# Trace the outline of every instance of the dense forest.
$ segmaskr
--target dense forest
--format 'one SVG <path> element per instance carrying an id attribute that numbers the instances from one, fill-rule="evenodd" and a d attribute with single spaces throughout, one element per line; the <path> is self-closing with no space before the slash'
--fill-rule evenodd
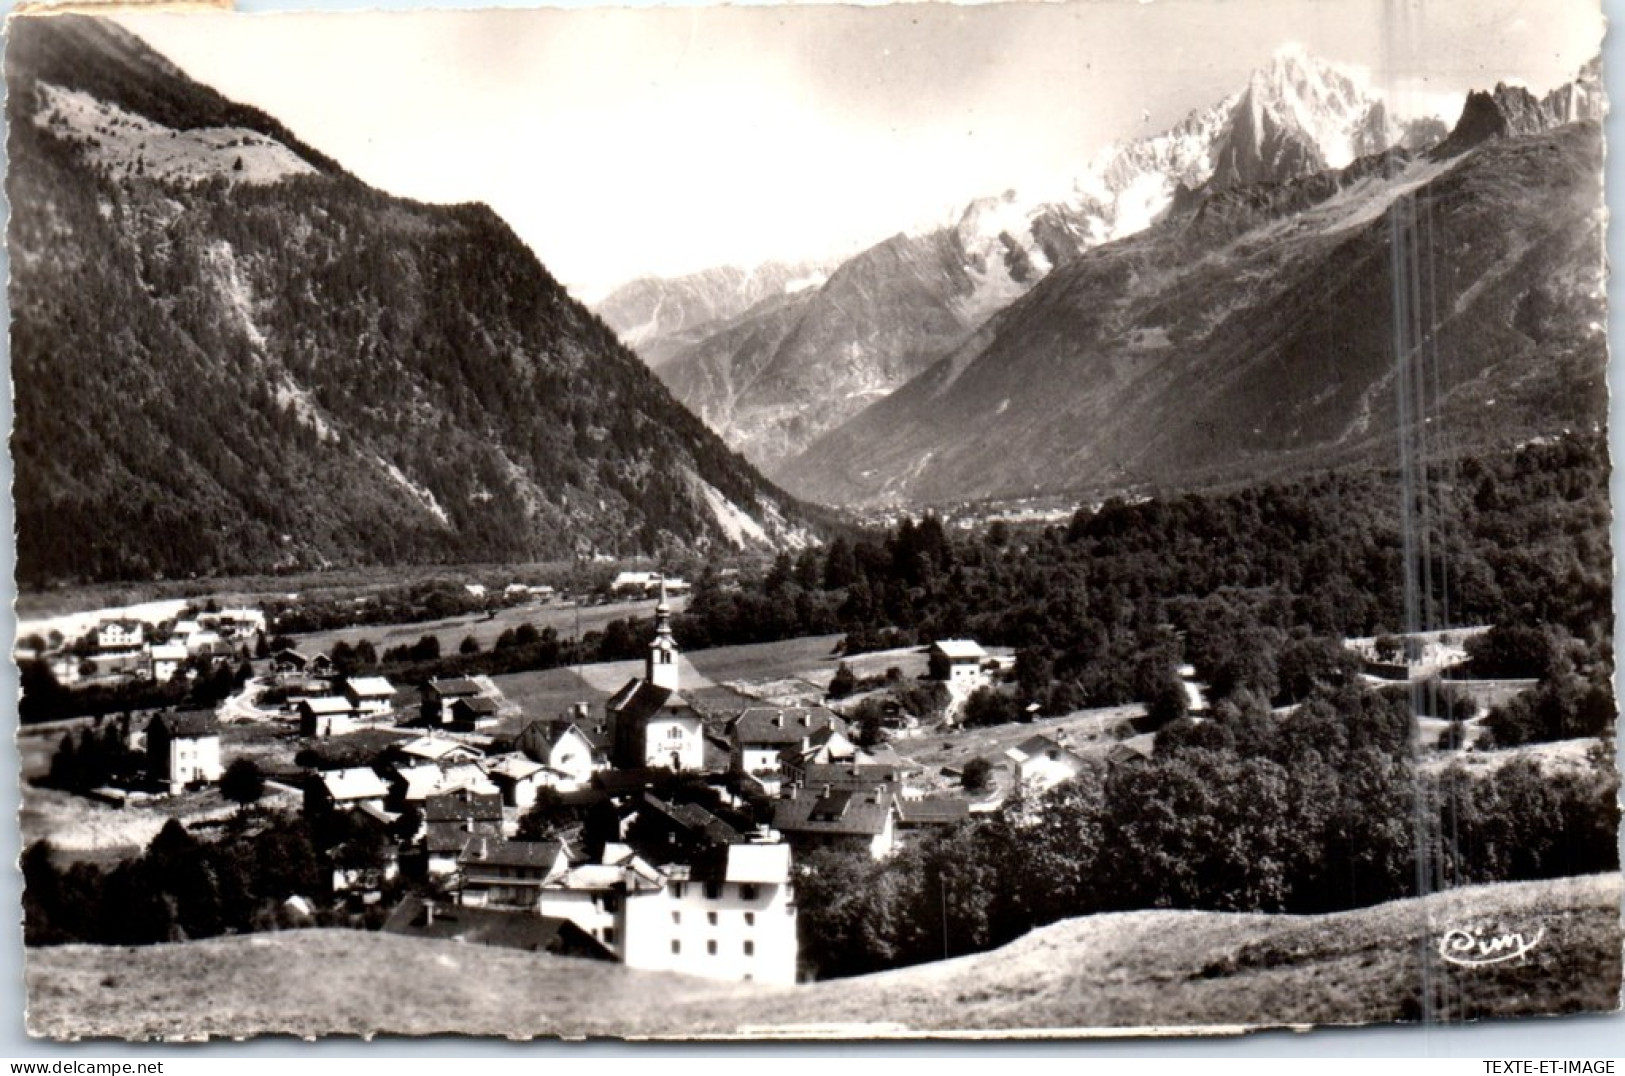
<path id="1" fill-rule="evenodd" d="M 20 21 L 9 49 L 11 303 L 19 582 L 26 587 L 73 580 L 142 579 L 341 565 L 529 560 L 592 551 L 624 553 L 706 549 L 730 543 L 709 498 L 720 497 L 777 533 L 806 524 L 806 510 L 775 489 L 685 410 L 601 321 L 574 300 L 498 216 L 482 205 L 424 206 L 375 191 L 313 154 L 317 172 L 255 185 L 204 169 L 191 183 L 111 173 L 84 149 L 85 141 L 131 139 L 113 113 L 92 130 L 52 114 L 42 84 L 93 94 L 108 105 L 181 127 L 233 122 L 282 138 L 279 126 L 182 77 L 133 37 L 100 20 L 58 18 Z"/>

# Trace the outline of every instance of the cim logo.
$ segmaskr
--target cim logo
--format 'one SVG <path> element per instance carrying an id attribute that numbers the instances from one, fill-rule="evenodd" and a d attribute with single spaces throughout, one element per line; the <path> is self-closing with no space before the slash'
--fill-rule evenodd
<path id="1" fill-rule="evenodd" d="M 1439 940 L 1438 951 L 1441 958 L 1453 964 L 1469 967 L 1493 965 L 1525 956 L 1540 943 L 1544 935 L 1544 929 L 1537 930 L 1530 938 L 1519 932 L 1493 934 L 1474 928 L 1457 928 L 1446 932 Z"/>

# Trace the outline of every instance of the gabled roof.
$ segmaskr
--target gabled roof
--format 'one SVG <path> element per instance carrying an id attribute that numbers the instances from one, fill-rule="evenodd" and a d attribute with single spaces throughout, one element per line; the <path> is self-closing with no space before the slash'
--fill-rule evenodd
<path id="1" fill-rule="evenodd" d="M 548 758 L 561 739 L 573 731 L 586 741 L 595 753 L 601 753 L 609 747 L 610 737 L 569 719 L 555 719 L 548 721 L 534 720 L 522 729 L 515 741 L 516 748 L 535 761 L 540 762 Z"/>
<path id="2" fill-rule="evenodd" d="M 388 788 L 373 770 L 363 767 L 329 771 L 320 775 L 321 782 L 330 798 L 336 802 L 375 798 L 381 799 L 388 795 Z"/>
<path id="3" fill-rule="evenodd" d="M 430 909 L 421 898 L 409 896 L 395 909 L 382 928 L 385 932 L 412 937 L 445 940 L 532 952 L 541 952 L 613 961 L 615 953 L 570 920 L 536 915 L 531 912 L 501 910 L 435 902 Z"/>
<path id="4" fill-rule="evenodd" d="M 898 800 L 899 822 L 905 825 L 949 825 L 966 820 L 969 816 L 970 802 L 963 799 L 946 799 Z"/>
<path id="5" fill-rule="evenodd" d="M 185 645 L 178 644 L 163 644 L 155 645 L 151 648 L 150 657 L 155 661 L 180 661 L 185 659 L 189 653 Z"/>
<path id="6" fill-rule="evenodd" d="M 445 680 L 430 681 L 422 686 L 425 692 L 443 699 L 475 696 L 483 694 L 482 686 L 472 680 L 465 678 L 453 678 Z"/>
<path id="7" fill-rule="evenodd" d="M 460 789 L 433 794 L 424 799 L 423 816 L 427 822 L 444 822 L 458 820 L 493 820 L 500 823 L 503 816 L 501 796 Z"/>
<path id="8" fill-rule="evenodd" d="M 439 762 L 452 756 L 461 756 L 473 759 L 481 758 L 481 752 L 476 748 L 460 741 L 441 736 L 421 736 L 396 745 L 395 749 L 410 758 Z"/>
<path id="9" fill-rule="evenodd" d="M 974 660 L 979 661 L 987 657 L 986 651 L 974 640 L 962 639 L 938 640 L 932 644 L 932 648 L 951 660 Z"/>
<path id="10" fill-rule="evenodd" d="M 736 743 L 775 746 L 799 745 L 818 732 L 829 730 L 845 732 L 846 722 L 823 706 L 799 707 L 782 707 L 758 706 L 746 708 L 733 720 L 731 732 Z"/>
<path id="11" fill-rule="evenodd" d="M 142 630 L 144 626 L 141 621 L 127 618 L 116 618 L 101 621 L 98 626 L 98 631 L 104 631 L 115 628 L 126 632 Z"/>
<path id="12" fill-rule="evenodd" d="M 890 765 L 844 762 L 825 764 L 812 763 L 805 766 L 802 772 L 803 783 L 810 792 L 822 788 L 849 790 L 859 790 L 899 784 L 902 776 L 899 769 Z"/>
<path id="13" fill-rule="evenodd" d="M 514 781 L 526 780 L 548 769 L 544 765 L 531 759 L 520 753 L 513 753 L 489 758 L 482 763 L 482 767 L 488 776 Z"/>
<path id="14" fill-rule="evenodd" d="M 345 691 L 359 698 L 388 698 L 393 696 L 395 689 L 388 679 L 384 677 L 352 677 L 347 681 Z"/>
<path id="15" fill-rule="evenodd" d="M 1047 754 L 1051 752 L 1065 750 L 1062 744 L 1046 735 L 1036 734 L 1005 751 L 1006 756 L 1017 762 Z"/>
<path id="16" fill-rule="evenodd" d="M 568 845 L 561 841 L 511 841 L 475 838 L 466 845 L 459 859 L 459 864 L 514 867 L 546 870 L 554 866 L 562 856 L 568 858 Z"/>
<path id="17" fill-rule="evenodd" d="M 453 711 L 464 711 L 479 715 L 496 715 L 499 711 L 499 705 L 495 700 L 485 696 L 475 696 L 471 697 L 460 697 L 455 700 L 452 707 Z"/>
<path id="18" fill-rule="evenodd" d="M 605 703 L 606 712 L 615 716 L 617 720 L 639 721 L 653 717 L 664 707 L 687 707 L 686 703 L 678 693 L 640 678 L 630 680 Z"/>
<path id="19" fill-rule="evenodd" d="M 731 882 L 762 884 L 783 884 L 789 881 L 791 864 L 790 847 L 781 843 L 766 844 L 746 843 L 728 847 L 724 880 Z"/>
<path id="20" fill-rule="evenodd" d="M 730 825 L 698 805 L 666 802 L 651 793 L 645 793 L 643 806 L 668 820 L 673 826 L 714 845 L 729 845 L 743 843 L 746 839 Z"/>
<path id="21" fill-rule="evenodd" d="M 877 789 L 865 792 L 832 791 L 826 795 L 805 792 L 796 798 L 776 801 L 774 805 L 774 827 L 786 833 L 802 833 L 849 836 L 874 836 L 883 832 L 892 812 L 895 799 L 890 789 Z"/>
<path id="22" fill-rule="evenodd" d="M 323 696 L 325 697 L 309 698 L 300 701 L 299 707 L 317 716 L 340 715 L 348 715 L 354 712 L 353 706 L 348 699 L 336 696 Z"/>
<path id="23" fill-rule="evenodd" d="M 425 848 L 428 852 L 440 854 L 455 853 L 460 855 L 470 840 L 480 837 L 501 839 L 501 823 L 488 820 L 464 820 L 431 821 L 426 824 Z"/>
<path id="24" fill-rule="evenodd" d="M 190 710 L 158 715 L 148 725 L 149 738 L 154 729 L 161 725 L 165 733 L 172 739 L 189 738 L 199 738 L 218 735 L 220 730 L 218 719 L 213 711 L 203 710 Z"/>

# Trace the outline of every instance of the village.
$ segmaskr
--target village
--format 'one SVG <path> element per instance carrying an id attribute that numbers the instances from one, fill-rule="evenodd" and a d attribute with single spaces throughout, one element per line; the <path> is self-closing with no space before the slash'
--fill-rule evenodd
<path id="1" fill-rule="evenodd" d="M 641 663 L 609 663 L 574 684 L 603 684 L 601 705 L 581 700 L 543 710 L 560 692 L 506 694 L 493 676 L 436 678 L 412 685 L 338 668 L 332 654 L 266 646 L 267 617 L 257 608 L 221 609 L 154 626 L 126 617 L 98 622 L 76 660 L 158 680 L 243 663 L 232 694 L 214 707 L 180 706 L 95 724 L 125 758 L 98 787 L 78 787 L 83 811 L 145 818 L 150 831 L 170 817 L 206 825 L 252 804 L 286 807 L 336 839 L 325 850 L 324 891 L 291 896 L 283 912 L 289 923 L 312 922 L 320 909 L 368 913 L 385 931 L 604 960 L 713 979 L 788 984 L 799 978 L 795 866 L 816 849 L 834 849 L 882 860 L 922 835 L 996 812 L 1017 796 L 1034 803 L 1089 765 L 1128 766 L 1153 757 L 1158 733 L 1141 704 L 971 729 L 961 722 L 967 703 L 1012 673 L 1013 654 L 963 638 L 843 660 L 822 656 L 823 676 L 777 676 L 719 687 L 681 654 L 672 629 L 673 605 L 689 587 L 654 573 L 622 572 L 609 587 L 609 600 L 653 599 L 654 636 Z M 1350 641 L 1373 682 L 1429 676 L 1464 660 L 1463 632 L 1429 638 Z M 69 732 L 49 764 L 54 784 L 76 750 L 83 764 L 95 734 Z M 1185 714 L 1200 722 L 1207 708 L 1204 687 L 1181 667 Z M 55 818 L 52 838 L 72 847 L 72 827 Z M 923 697 L 931 703 L 919 717 L 896 701 Z M 1447 722 L 1418 732 L 1435 740 Z M 46 741 L 35 736 L 38 773 Z M 1497 694 L 1526 685 L 1483 685 Z M 197 806 L 212 795 L 213 816 Z"/>

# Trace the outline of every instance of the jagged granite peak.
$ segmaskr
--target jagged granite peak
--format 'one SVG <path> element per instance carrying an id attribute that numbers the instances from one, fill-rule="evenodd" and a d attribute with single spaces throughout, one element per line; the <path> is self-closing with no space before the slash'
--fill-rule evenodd
<path id="1" fill-rule="evenodd" d="M 1467 97 L 1460 117 L 1448 137 L 1436 147 L 1434 154 L 1441 159 L 1456 156 L 1488 140 L 1535 133 L 1574 122 L 1602 119 L 1607 110 L 1598 57 L 1584 65 L 1575 79 L 1538 98 L 1524 86 L 1498 83 L 1492 91 L 1472 91 Z"/>
<path id="2" fill-rule="evenodd" d="M 92 17 L 14 17 L 6 55 L 14 490 L 21 585 L 347 566 L 530 560 L 579 554 L 690 551 L 725 545 L 767 548 L 806 543 L 816 519 L 749 467 L 673 397 L 602 321 L 573 300 L 504 222 L 485 205 L 425 206 L 372 189 L 304 147 L 276 122 L 188 79 L 126 32 Z"/>
<path id="3" fill-rule="evenodd" d="M 1413 156 L 1400 149 L 1292 181 L 1212 191 L 1196 208 L 1068 261 L 987 323 L 968 342 L 905 386 L 825 436 L 776 473 L 788 489 L 826 503 L 924 506 L 1039 494 L 1090 497 L 1195 487 L 1358 462 L 1393 465 L 1394 437 L 1390 207 L 1404 196 L 1429 227 L 1426 310 L 1438 372 L 1436 420 L 1462 448 L 1595 425 L 1606 419 L 1606 329 L 1599 125 L 1588 121 L 1489 141 L 1454 157 Z"/>
<path id="4" fill-rule="evenodd" d="M 1169 130 L 1106 147 L 1065 190 L 1018 187 L 973 200 L 923 230 L 886 239 L 841 264 L 823 285 L 787 302 L 761 302 L 743 315 L 717 322 L 702 340 L 692 330 L 649 335 L 626 319 L 640 350 L 680 398 L 769 475 L 818 437 L 962 345 L 994 316 L 1055 270 L 1095 246 L 1138 233 L 1179 208 L 1192 208 L 1216 191 L 1257 184 L 1286 182 L 1388 148 L 1403 134 L 1358 70 L 1328 63 L 1295 46 L 1282 49 L 1240 89 L 1210 107 L 1193 111 Z M 751 307 L 759 297 L 747 293 L 738 305 Z"/>

